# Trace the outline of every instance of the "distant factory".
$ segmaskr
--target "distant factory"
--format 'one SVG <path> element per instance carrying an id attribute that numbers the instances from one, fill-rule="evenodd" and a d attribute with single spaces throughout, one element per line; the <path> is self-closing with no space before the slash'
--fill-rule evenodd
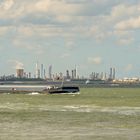
<path id="1" fill-rule="evenodd" d="M 78 74 L 78 71 L 76 65 L 74 69 L 69 70 L 67 69 L 65 74 L 61 72 L 57 73 L 53 73 L 53 68 L 51 64 L 50 66 L 49 64 L 48 69 L 49 70 L 45 69 L 44 64 L 39 64 L 38 61 L 35 65 L 35 71 L 33 75 L 31 72 L 25 72 L 23 68 L 17 69 L 16 70 L 16 77 L 19 78 L 26 78 L 31 79 L 29 78 L 39 79 L 43 79 L 47 80 L 45 79 L 52 80 L 60 80 L 64 79 L 69 80 L 78 79 L 82 79 L 99 80 L 108 80 L 110 81 L 115 80 L 116 76 L 116 72 L 115 68 L 110 68 L 109 74 L 108 74 L 105 72 L 100 72 L 102 73 L 96 72 L 92 72 L 89 76 L 89 77 L 84 78 L 84 76 L 80 77 Z"/>
<path id="2" fill-rule="evenodd" d="M 111 81 L 115 79 L 116 75 L 115 77 L 116 73 L 115 68 L 110 68 L 110 71 L 108 75 L 105 71 L 105 74 L 104 72 L 98 73 L 100 72 L 93 72 L 89 75 L 89 79 L 94 80 L 107 80 Z"/>
<path id="3" fill-rule="evenodd" d="M 61 79 L 69 80 L 82 79 L 99 80 L 107 80 L 112 81 L 116 79 L 116 69 L 112 67 L 111 67 L 109 72 L 93 72 L 88 76 L 90 77 L 80 76 L 79 77 L 77 66 L 71 69 L 68 69 L 64 72 L 66 73 L 60 72 L 56 73 L 53 72 L 53 68 L 52 65 L 45 66 L 44 64 L 39 64 L 37 61 L 34 67 L 34 72 L 26 72 L 26 70 L 22 67 L 20 67 L 16 68 L 16 72 L 15 76 L 14 74 L 7 76 L 1 76 L 0 79 L 6 80 L 9 79 L 16 79 L 14 78 L 20 79 L 24 79 L 31 80 L 29 79 L 36 80 L 38 79 L 43 80 L 63 80 Z"/>
<path id="4" fill-rule="evenodd" d="M 77 74 L 77 68 L 71 70 L 71 75 L 69 70 L 66 70 L 66 74 L 65 78 L 68 79 L 79 79 L 79 76 Z"/>
<path id="5" fill-rule="evenodd" d="M 65 74 L 61 72 L 57 73 L 53 73 L 52 69 L 52 65 L 50 65 L 48 66 L 48 70 L 46 69 L 45 68 L 43 64 L 39 65 L 38 61 L 35 65 L 35 70 L 34 74 L 30 72 L 27 72 L 23 69 L 25 68 L 17 68 L 16 71 L 16 78 L 24 78 L 31 79 L 29 78 L 40 79 L 46 79 L 55 80 L 70 79 L 79 79 L 79 75 L 77 74 L 77 70 L 76 65 L 74 69 L 70 70 L 66 70 L 66 74 Z M 48 75 L 47 73 L 48 71 Z"/>
<path id="6" fill-rule="evenodd" d="M 36 62 L 34 66 L 34 71 L 32 72 L 28 72 L 22 67 L 20 67 L 16 68 L 16 74 L 12 74 L 7 76 L 6 75 L 0 76 L 0 81 L 7 81 L 14 80 L 12 81 L 20 80 L 25 81 L 23 80 L 32 81 L 42 81 L 40 80 L 46 81 L 44 80 L 51 81 L 63 81 L 61 80 L 70 81 L 86 81 L 85 83 L 87 84 L 94 81 L 98 83 L 99 81 L 106 82 L 110 82 L 114 84 L 129 84 L 136 83 L 136 84 L 140 82 L 140 79 L 136 77 L 128 78 L 117 79 L 116 76 L 116 69 L 113 67 L 109 68 L 109 71 L 107 72 L 94 72 L 96 71 L 91 72 L 88 77 L 83 76 L 79 76 L 78 69 L 76 66 L 70 69 L 66 69 L 65 72 L 66 73 L 61 72 L 57 72 L 57 73 L 53 71 L 53 66 L 51 65 L 46 66 L 43 64 L 39 64 L 39 62 Z"/>

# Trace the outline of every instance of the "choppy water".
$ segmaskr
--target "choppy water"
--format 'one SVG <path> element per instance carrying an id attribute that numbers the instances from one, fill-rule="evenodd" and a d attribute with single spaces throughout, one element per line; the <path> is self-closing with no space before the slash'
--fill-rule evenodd
<path id="1" fill-rule="evenodd" d="M 0 85 L 0 90 L 5 91 L 11 91 L 13 89 L 21 91 L 25 90 L 23 91 L 41 91 L 47 87 L 46 85 Z"/>

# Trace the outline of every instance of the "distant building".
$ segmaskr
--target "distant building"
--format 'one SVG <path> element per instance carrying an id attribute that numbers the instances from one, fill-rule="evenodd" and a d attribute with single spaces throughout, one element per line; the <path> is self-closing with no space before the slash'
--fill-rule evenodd
<path id="1" fill-rule="evenodd" d="M 38 65 L 38 61 L 36 64 L 35 74 L 35 78 L 40 78 L 40 71 Z"/>
<path id="2" fill-rule="evenodd" d="M 44 73 L 43 64 L 41 64 L 41 76 L 42 80 L 44 77 Z"/>
<path id="3" fill-rule="evenodd" d="M 16 69 L 16 74 L 17 78 L 23 78 L 24 76 L 24 69 Z"/>
<path id="4" fill-rule="evenodd" d="M 104 78 L 104 73 L 102 71 L 100 76 L 101 80 L 105 79 Z"/>
<path id="5" fill-rule="evenodd" d="M 28 76 L 29 74 L 29 78 L 31 78 L 31 72 L 29 72 Z"/>
<path id="6" fill-rule="evenodd" d="M 59 78 L 62 79 L 63 79 L 63 73 L 61 71 L 59 74 Z"/>
<path id="7" fill-rule="evenodd" d="M 46 79 L 46 70 L 44 68 L 44 79 Z"/>
<path id="8" fill-rule="evenodd" d="M 110 79 L 112 79 L 112 68 L 110 68 L 109 80 Z"/>
<path id="9" fill-rule="evenodd" d="M 113 80 L 115 79 L 116 71 L 114 67 L 113 69 L 113 78 L 112 76 Z"/>
<path id="10" fill-rule="evenodd" d="M 109 77 L 110 80 L 114 80 L 115 79 L 116 71 L 115 73 L 115 68 L 110 68 L 110 72 Z"/>
<path id="11" fill-rule="evenodd" d="M 72 70 L 72 74 L 71 78 L 74 79 L 74 70 Z"/>
<path id="12" fill-rule="evenodd" d="M 23 75 L 24 78 L 28 78 L 27 75 L 27 73 L 25 71 Z"/>
<path id="13" fill-rule="evenodd" d="M 52 65 L 50 65 L 49 68 L 49 79 L 52 79 Z"/>
<path id="14" fill-rule="evenodd" d="M 73 70 L 74 74 L 74 78 L 75 80 L 77 76 L 77 72 L 76 69 Z"/>
<path id="15" fill-rule="evenodd" d="M 38 69 L 38 78 L 40 78 L 40 69 Z"/>
<path id="16" fill-rule="evenodd" d="M 71 79 L 72 78 L 73 79 L 77 79 L 77 69 L 76 68 L 71 71 L 72 73 Z"/>
<path id="17" fill-rule="evenodd" d="M 69 69 L 68 71 L 67 69 L 66 74 L 66 79 L 70 79 Z"/>

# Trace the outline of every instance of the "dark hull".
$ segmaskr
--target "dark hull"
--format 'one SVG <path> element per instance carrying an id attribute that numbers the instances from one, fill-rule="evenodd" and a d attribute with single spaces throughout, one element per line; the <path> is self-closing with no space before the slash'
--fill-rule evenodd
<path id="1" fill-rule="evenodd" d="M 53 94 L 64 94 L 77 93 L 79 92 L 79 88 L 77 87 L 61 87 L 59 88 L 54 89 L 50 89 L 49 88 L 48 93 Z"/>

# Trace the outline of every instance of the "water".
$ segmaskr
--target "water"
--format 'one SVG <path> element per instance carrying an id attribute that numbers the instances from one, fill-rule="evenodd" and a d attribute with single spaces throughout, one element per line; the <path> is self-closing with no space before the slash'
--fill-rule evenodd
<path id="1" fill-rule="evenodd" d="M 14 85 L 0 85 L 0 91 L 14 91 L 12 90 L 19 91 L 42 91 L 46 88 L 48 87 L 45 85 L 16 85 L 12 84 Z"/>

